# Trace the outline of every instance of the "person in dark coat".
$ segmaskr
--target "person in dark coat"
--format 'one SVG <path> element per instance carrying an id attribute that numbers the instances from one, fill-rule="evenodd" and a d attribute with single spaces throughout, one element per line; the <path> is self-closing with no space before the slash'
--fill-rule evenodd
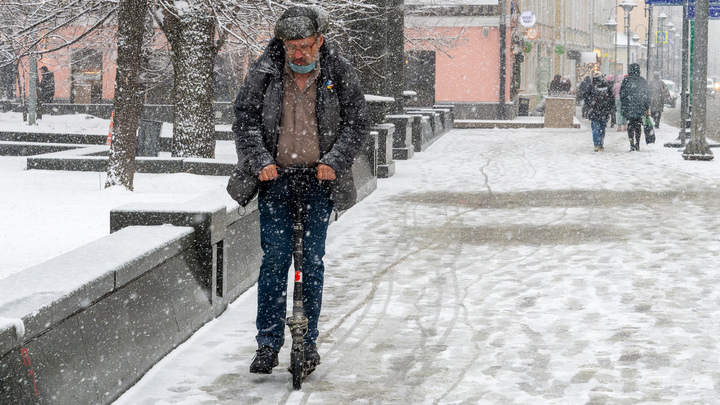
<path id="1" fill-rule="evenodd" d="M 548 95 L 551 96 L 556 96 L 560 94 L 563 90 L 563 86 L 561 80 L 562 76 L 558 74 L 554 76 L 554 78 L 551 82 L 548 87 Z"/>
<path id="2" fill-rule="evenodd" d="M 275 36 L 249 70 L 235 102 L 235 121 L 233 128 L 240 167 L 260 180 L 258 203 L 261 243 L 264 252 L 258 282 L 258 308 L 256 321 L 258 349 L 250 367 L 250 373 L 270 374 L 278 362 L 278 353 L 284 341 L 287 277 L 292 258 L 294 209 L 292 190 L 287 176 L 279 175 L 279 169 L 293 166 L 316 167 L 315 178 L 306 180 L 304 191 L 303 304 L 309 327 L 304 338 L 306 366 L 312 370 L 321 362 L 316 347 L 323 286 L 325 242 L 331 211 L 349 209 L 356 201 L 356 192 L 350 168 L 369 134 L 369 116 L 357 73 L 350 63 L 326 43 L 324 37 L 328 24 L 327 12 L 314 7 L 296 6 L 286 9 L 275 25 Z"/>
<path id="3" fill-rule="evenodd" d="M 590 102 L 590 109 L 588 114 L 591 121 L 591 125 L 593 137 L 594 149 L 597 152 L 604 149 L 604 140 L 606 127 L 608 119 L 615 109 L 615 101 L 613 93 L 607 81 L 600 76 L 593 77 L 593 86 L 591 90 L 589 98 Z"/>
<path id="4" fill-rule="evenodd" d="M 646 80 L 640 76 L 640 65 L 637 63 L 633 63 L 628 66 L 628 76 L 624 78 L 621 86 L 620 95 L 622 115 L 627 121 L 627 128 L 629 141 L 631 146 L 630 151 L 639 151 L 639 147 L 643 126 L 642 122 L 645 117 L 650 114 L 648 87 Z"/>
<path id="5" fill-rule="evenodd" d="M 37 113 L 37 118 L 40 119 L 45 111 L 47 105 L 53 101 L 55 92 L 55 82 L 54 73 L 49 71 L 45 65 L 40 68 L 40 74 L 39 76 L 40 80 L 38 84 Z"/>
<path id="6" fill-rule="evenodd" d="M 569 77 L 568 76 L 564 76 L 561 80 L 561 91 L 567 94 L 570 94 L 571 90 L 571 82 Z"/>
<path id="7" fill-rule="evenodd" d="M 648 89 L 650 101 L 650 113 L 653 119 L 655 128 L 659 128 L 661 116 L 664 109 L 665 101 L 670 98 L 669 90 L 665 84 L 660 78 L 660 72 L 655 71 L 653 77 L 648 84 Z"/>
<path id="8" fill-rule="evenodd" d="M 612 93 L 613 89 L 614 81 L 615 77 L 613 75 L 609 75 L 606 77 L 606 81 Z M 616 111 L 612 111 L 610 114 L 610 126 L 608 127 L 612 128 L 615 126 L 616 122 Z"/>
<path id="9" fill-rule="evenodd" d="M 583 118 L 588 118 L 588 113 L 590 108 L 589 103 L 589 95 L 592 89 L 592 81 L 590 76 L 586 76 L 579 86 L 578 92 L 578 96 L 580 100 L 582 100 L 583 105 L 581 111 Z"/>

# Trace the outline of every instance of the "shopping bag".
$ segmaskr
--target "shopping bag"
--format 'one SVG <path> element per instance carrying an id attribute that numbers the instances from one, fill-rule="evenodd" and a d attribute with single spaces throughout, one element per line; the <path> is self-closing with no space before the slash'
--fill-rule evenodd
<path id="1" fill-rule="evenodd" d="M 646 143 L 647 144 L 653 143 L 655 142 L 655 138 L 654 125 L 651 117 L 650 116 L 646 116 L 643 124 Z"/>

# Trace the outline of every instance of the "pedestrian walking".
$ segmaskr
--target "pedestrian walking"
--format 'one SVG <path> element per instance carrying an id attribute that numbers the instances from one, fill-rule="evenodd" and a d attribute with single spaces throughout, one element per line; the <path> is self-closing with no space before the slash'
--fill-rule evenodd
<path id="1" fill-rule="evenodd" d="M 614 80 L 614 76 L 609 74 L 606 78 L 607 84 L 611 93 L 613 93 Z M 610 128 L 614 127 L 616 123 L 616 110 L 614 110 L 610 112 Z M 615 98 L 613 94 L 613 99 Z"/>
<path id="2" fill-rule="evenodd" d="M 629 141 L 631 146 L 630 151 L 639 151 L 639 143 L 642 133 L 644 117 L 650 114 L 648 87 L 646 80 L 640 76 L 640 67 L 638 63 L 631 63 L 628 68 L 628 76 L 624 78 L 621 87 L 620 95 L 622 112 L 623 117 L 627 119 L 627 128 Z"/>
<path id="3" fill-rule="evenodd" d="M 604 149 L 604 144 L 605 132 L 608 119 L 615 110 L 615 101 L 613 93 L 607 81 L 600 76 L 596 76 L 593 80 L 593 85 L 589 99 L 590 103 L 589 117 L 591 121 L 591 125 L 593 137 L 594 149 L 597 152 Z"/>
<path id="4" fill-rule="evenodd" d="M 613 85 L 613 93 L 615 98 L 616 108 L 616 113 L 617 131 L 626 131 L 626 120 L 622 115 L 621 106 L 620 93 L 623 77 L 616 75 L 614 84 Z"/>
<path id="5" fill-rule="evenodd" d="M 287 176 L 279 176 L 279 169 L 299 166 L 317 168 L 316 179 L 307 182 L 303 195 L 303 302 L 308 328 L 304 338 L 306 363 L 310 369 L 321 363 L 317 350 L 318 320 L 321 310 L 324 270 L 323 260 L 328 225 L 332 210 L 346 210 L 356 202 L 356 191 L 350 169 L 369 133 L 369 117 L 358 75 L 351 64 L 326 42 L 324 35 L 328 26 L 328 15 L 324 10 L 306 6 L 292 6 L 281 15 L 275 26 L 275 36 L 269 43 L 264 52 L 251 66 L 235 102 L 236 121 L 233 126 L 240 169 L 247 175 L 259 180 L 258 208 L 260 217 L 260 233 L 263 255 L 258 282 L 258 304 L 256 321 L 258 349 L 250 367 L 250 373 L 270 374 L 278 362 L 278 353 L 284 342 L 287 280 L 293 249 L 294 196 Z"/>
<path id="6" fill-rule="evenodd" d="M 654 122 L 654 127 L 658 129 L 665 102 L 670 99 L 670 94 L 668 89 L 664 82 L 660 78 L 660 72 L 655 71 L 653 75 L 653 79 L 648 83 L 648 89 L 650 101 L 650 114 Z"/>
<path id="7" fill-rule="evenodd" d="M 49 71 L 45 65 L 40 68 L 40 74 L 39 76 L 40 80 L 38 84 L 37 111 L 37 118 L 40 120 L 47 107 L 46 106 L 53 101 L 55 92 L 55 82 L 54 73 Z"/>

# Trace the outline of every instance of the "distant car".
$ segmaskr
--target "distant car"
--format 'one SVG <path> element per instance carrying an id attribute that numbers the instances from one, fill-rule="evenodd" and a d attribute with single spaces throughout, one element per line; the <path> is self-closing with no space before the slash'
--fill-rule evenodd
<path id="1" fill-rule="evenodd" d="M 715 88 L 715 84 L 712 78 L 707 78 L 707 96 L 713 99 L 715 99 L 715 93 L 716 95 Z"/>
<path id="2" fill-rule="evenodd" d="M 670 80 L 662 80 L 668 89 L 668 90 L 670 94 L 670 98 L 666 100 L 665 99 L 665 104 L 673 108 L 676 106 L 676 103 L 679 96 L 679 93 L 674 82 Z"/>

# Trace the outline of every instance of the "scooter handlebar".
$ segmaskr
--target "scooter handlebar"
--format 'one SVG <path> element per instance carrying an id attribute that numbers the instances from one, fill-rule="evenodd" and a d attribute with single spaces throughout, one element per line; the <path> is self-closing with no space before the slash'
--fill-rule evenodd
<path id="1" fill-rule="evenodd" d="M 277 171 L 279 175 L 313 175 L 317 174 L 317 168 L 313 167 L 293 166 L 285 168 L 278 168 Z"/>

